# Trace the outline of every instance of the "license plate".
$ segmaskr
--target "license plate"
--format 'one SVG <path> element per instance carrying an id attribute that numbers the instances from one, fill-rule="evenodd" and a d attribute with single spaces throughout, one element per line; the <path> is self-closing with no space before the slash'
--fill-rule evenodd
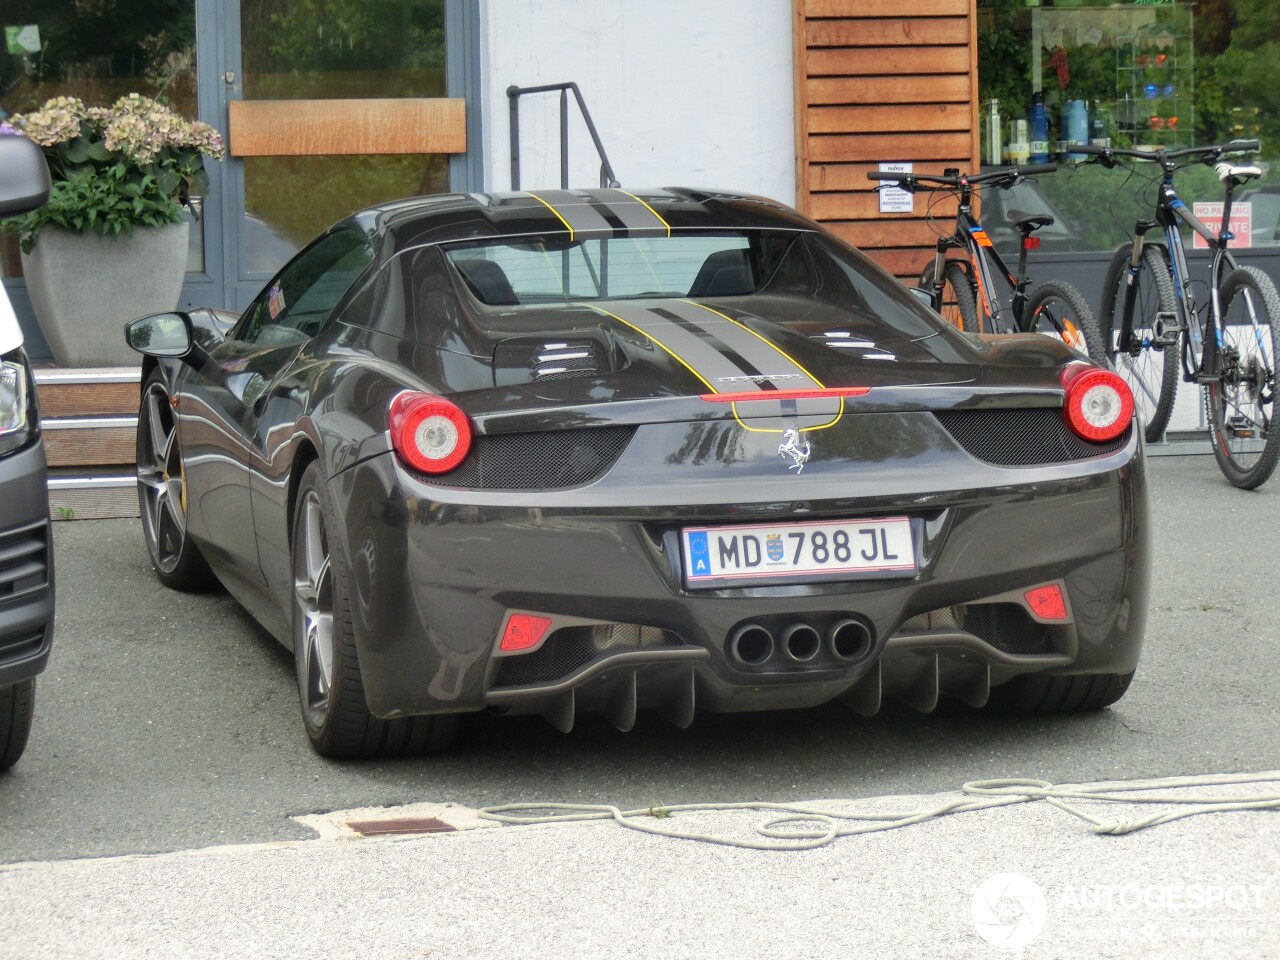
<path id="1" fill-rule="evenodd" d="M 917 569 L 910 521 L 906 516 L 874 519 L 683 528 L 682 537 L 685 580 L 689 586 L 711 586 L 750 582 L 759 583 L 913 576 Z"/>

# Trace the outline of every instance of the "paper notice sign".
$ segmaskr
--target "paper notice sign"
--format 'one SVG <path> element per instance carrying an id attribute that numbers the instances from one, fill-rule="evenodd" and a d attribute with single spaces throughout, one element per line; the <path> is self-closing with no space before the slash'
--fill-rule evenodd
<path id="1" fill-rule="evenodd" d="M 883 182 L 879 189 L 879 212 L 884 213 L 914 213 L 914 196 L 897 186 Z M 913 172 L 913 164 L 904 162 L 883 162 L 878 165 L 881 172 L 898 173 L 906 174 Z"/>

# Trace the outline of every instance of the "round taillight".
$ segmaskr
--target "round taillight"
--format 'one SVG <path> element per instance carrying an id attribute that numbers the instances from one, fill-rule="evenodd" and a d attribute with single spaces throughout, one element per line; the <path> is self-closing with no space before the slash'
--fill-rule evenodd
<path id="1" fill-rule="evenodd" d="M 1065 392 L 1064 413 L 1071 429 L 1083 439 L 1094 442 L 1107 442 L 1120 436 L 1127 428 L 1133 416 L 1134 402 L 1130 389 L 1123 379 L 1112 372 L 1082 364 L 1071 364 L 1062 370 L 1061 379 Z"/>
<path id="2" fill-rule="evenodd" d="M 392 400 L 389 410 L 390 437 L 395 451 L 409 467 L 427 474 L 447 473 L 457 467 L 469 452 L 472 438 L 471 425 L 461 410 L 451 402 L 437 396 L 407 391 L 399 394 Z"/>

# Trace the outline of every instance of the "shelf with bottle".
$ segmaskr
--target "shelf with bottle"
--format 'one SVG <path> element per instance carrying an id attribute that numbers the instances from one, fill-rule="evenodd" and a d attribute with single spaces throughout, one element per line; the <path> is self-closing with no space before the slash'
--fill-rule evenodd
<path id="1" fill-rule="evenodd" d="M 1158 5 L 1136 5 L 1115 37 L 1117 53 L 1114 114 L 1118 139 L 1129 139 L 1133 146 L 1182 146 L 1194 137 L 1194 59 L 1192 5 L 1184 2 Z"/>

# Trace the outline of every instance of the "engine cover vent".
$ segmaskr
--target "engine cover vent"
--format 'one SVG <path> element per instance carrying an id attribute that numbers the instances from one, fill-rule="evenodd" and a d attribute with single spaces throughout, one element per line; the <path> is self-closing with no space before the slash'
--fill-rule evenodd
<path id="1" fill-rule="evenodd" d="M 500 386 L 513 384 L 596 376 L 611 367 L 605 350 L 598 341 L 591 339 L 518 338 L 501 341 L 495 350 L 494 361 L 494 384 Z"/>

